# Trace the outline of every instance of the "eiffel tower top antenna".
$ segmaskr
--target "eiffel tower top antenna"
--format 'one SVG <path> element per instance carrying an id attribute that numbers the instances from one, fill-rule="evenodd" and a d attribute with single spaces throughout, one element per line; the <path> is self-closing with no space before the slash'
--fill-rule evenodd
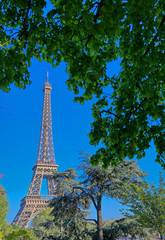
<path id="1" fill-rule="evenodd" d="M 49 82 L 48 79 L 48 74 L 49 72 L 47 70 L 47 82 Z"/>

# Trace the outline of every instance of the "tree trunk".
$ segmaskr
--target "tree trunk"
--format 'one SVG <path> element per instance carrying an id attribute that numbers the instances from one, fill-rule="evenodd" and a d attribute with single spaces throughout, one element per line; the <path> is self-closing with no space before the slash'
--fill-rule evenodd
<path id="1" fill-rule="evenodd" d="M 102 201 L 102 197 L 98 197 L 97 202 L 97 239 L 99 240 L 103 240 L 103 232 L 102 217 L 102 206 L 101 208 Z"/>

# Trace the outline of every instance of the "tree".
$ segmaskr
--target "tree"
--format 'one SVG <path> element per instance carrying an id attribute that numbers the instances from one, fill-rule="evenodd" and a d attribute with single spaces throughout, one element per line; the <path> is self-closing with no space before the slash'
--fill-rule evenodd
<path id="1" fill-rule="evenodd" d="M 4 194 L 0 194 L 0 231 L 2 235 L 4 234 L 6 226 L 7 225 L 6 220 L 5 221 L 8 211 L 8 207 L 9 203 L 7 199 L 6 193 L 2 193 Z M 5 192 L 4 188 L 0 185 L 0 192 Z"/>
<path id="2" fill-rule="evenodd" d="M 138 222 L 144 227 L 153 229 L 155 232 L 159 232 L 162 240 L 165 233 L 165 183 L 163 180 L 163 174 L 161 171 L 160 176 L 160 181 L 158 186 L 156 188 L 155 184 L 150 185 L 152 186 L 145 185 L 145 187 L 134 186 L 134 185 L 131 187 L 132 195 L 130 195 L 125 199 L 125 203 L 129 208 L 129 212 L 125 212 L 126 217 L 127 216 L 136 218 L 137 222 Z"/>
<path id="3" fill-rule="evenodd" d="M 84 198 L 75 191 L 74 192 L 74 188 L 78 183 L 76 180 L 77 174 L 74 169 L 68 169 L 62 173 L 55 171 L 53 177 L 56 183 L 56 193 L 55 191 L 56 198 L 52 199 L 47 209 L 39 213 L 39 215 L 35 217 L 33 221 L 33 225 L 35 232 L 36 236 L 40 239 L 45 240 L 50 238 L 58 240 L 81 240 L 86 239 L 92 240 L 88 231 L 88 227 L 86 221 L 87 211 L 83 211 L 83 209 L 87 209 L 90 205 L 90 201 Z"/>
<path id="4" fill-rule="evenodd" d="M 102 200 L 104 196 L 117 199 L 122 199 L 129 190 L 128 186 L 133 183 L 137 184 L 141 184 L 141 178 L 144 174 L 135 163 L 135 161 L 125 161 L 117 166 L 115 167 L 110 167 L 105 170 L 102 169 L 102 165 L 100 164 L 95 167 L 93 167 L 89 164 L 90 158 L 89 154 L 84 154 L 80 157 L 82 158 L 82 162 L 78 169 L 82 172 L 81 178 L 81 182 L 75 184 L 75 174 L 68 174 L 66 178 L 66 172 L 62 173 L 55 173 L 55 179 L 57 179 L 59 174 L 61 178 L 63 189 L 69 186 L 69 192 L 58 198 L 56 198 L 52 201 L 50 206 L 53 208 L 54 216 L 58 218 L 59 214 L 63 216 L 62 219 L 64 219 L 80 217 L 86 221 L 90 221 L 97 225 L 97 240 L 103 240 L 102 210 Z M 97 214 L 97 219 L 85 219 L 85 211 L 81 211 L 84 210 L 89 209 L 90 203 L 92 202 L 96 210 Z M 60 191 L 61 192 L 60 188 L 57 187 Z M 61 177 L 64 176 L 64 179 Z M 74 181 L 74 184 L 71 182 Z"/>
<path id="5" fill-rule="evenodd" d="M 57 230 L 57 226 L 54 226 L 50 228 L 50 227 L 45 228 L 45 225 L 44 224 L 53 220 L 53 216 L 50 216 L 50 214 L 52 210 L 52 209 L 48 207 L 48 208 L 44 209 L 46 210 L 41 210 L 37 216 L 36 215 L 32 222 L 32 227 L 36 236 L 40 238 L 38 239 L 43 239 L 43 237 L 45 238 L 49 236 L 49 235 L 53 235 Z"/>
<path id="6" fill-rule="evenodd" d="M 66 236 L 67 236 L 66 240 L 93 240 L 93 235 L 95 235 L 95 230 L 92 228 L 91 227 L 89 223 L 87 223 L 86 219 L 83 217 L 77 216 L 77 217 L 65 219 L 67 220 L 64 222 L 64 226 L 66 229 Z"/>
<path id="7" fill-rule="evenodd" d="M 111 222 L 104 230 L 104 239 L 109 239 L 113 240 L 117 239 L 121 237 L 126 237 L 130 236 L 131 238 L 131 240 L 136 239 L 139 237 L 143 238 L 141 239 L 149 240 L 154 238 L 154 239 L 156 238 L 156 234 L 153 230 L 149 228 L 145 228 L 134 219 L 121 218 L 121 219 L 116 220 Z"/>
<path id="8" fill-rule="evenodd" d="M 102 142 L 103 146 L 90 158 L 93 165 L 101 161 L 106 168 L 109 164 L 116 165 L 128 156 L 131 160 L 136 155 L 138 159 L 145 156 L 145 150 L 149 148 L 152 139 L 158 152 L 156 160 L 164 167 L 165 139 L 164 125 L 165 121 L 164 108 L 164 83 L 165 71 L 164 67 L 165 33 L 165 17 L 164 13 L 165 5 L 164 0 L 154 1 L 156 0 L 136 1 L 120 0 L 116 1 L 102 0 L 97 1 L 91 0 L 79 1 L 81 0 L 65 1 L 61 0 L 57 1 L 51 0 L 52 6 L 48 9 L 46 0 L 2 0 L 0 12 L 1 23 L 0 34 L 0 68 L 2 73 L 0 77 L 0 88 L 7 92 L 11 83 L 23 88 L 30 82 L 28 68 L 33 57 L 49 62 L 55 67 L 62 61 L 67 62 L 67 71 L 69 75 L 67 82 L 69 89 L 75 92 L 75 101 L 83 103 L 95 96 L 97 100 L 92 109 L 92 113 L 94 120 L 91 131 L 89 135 L 91 144 L 96 145 Z M 118 76 L 109 77 L 106 70 L 110 67 L 109 63 L 118 59 L 121 61 L 121 70 Z"/>
<path id="9" fill-rule="evenodd" d="M 63 226 L 62 224 L 63 230 L 64 231 L 60 232 L 59 222 L 58 224 L 57 221 L 50 220 L 46 222 L 43 222 L 43 218 L 39 218 L 42 216 L 40 214 L 40 217 L 38 217 L 37 221 L 39 224 L 37 227 L 35 226 L 34 232 L 38 239 L 43 240 L 53 239 L 58 240 L 82 240 L 84 239 L 89 240 L 93 240 L 93 234 L 89 225 L 90 224 L 86 222 L 84 218 L 79 217 L 81 216 L 71 218 L 67 218 L 63 219 Z"/>
<path id="10" fill-rule="evenodd" d="M 71 238 L 71 234 L 73 233 L 73 228 L 67 227 L 70 226 L 74 226 L 74 232 L 77 237 L 78 237 L 76 232 L 77 226 L 78 226 L 83 222 L 84 222 L 88 213 L 86 209 L 89 209 L 91 201 L 87 198 L 84 198 L 84 193 L 80 194 L 75 190 L 73 189 L 78 185 L 78 181 L 76 180 L 77 174 L 74 169 L 68 169 L 62 173 L 60 172 L 55 171 L 52 177 L 57 183 L 56 188 L 56 196 L 58 196 L 51 201 L 49 206 L 53 209 L 51 213 L 54 217 L 53 221 L 56 223 L 60 223 L 60 232 L 63 233 L 63 226 L 64 228 L 64 233 Z M 86 225 L 84 225 L 84 226 L 86 230 Z M 83 209 L 85 209 L 86 210 L 84 212 Z M 81 229 L 81 234 L 83 235 Z"/>
<path id="11" fill-rule="evenodd" d="M 54 217 L 50 215 L 52 209 L 48 207 L 44 210 L 41 210 L 39 214 L 36 216 L 35 217 L 32 222 L 32 228 L 34 232 L 34 233 L 39 240 L 46 240 L 52 237 L 60 235 L 59 234 L 59 224 L 53 222 Z"/>
<path id="12" fill-rule="evenodd" d="M 130 161 L 126 160 L 122 163 L 118 164 L 118 166 L 114 167 L 109 167 L 105 170 L 102 169 L 102 165 L 100 164 L 94 167 L 89 164 L 90 160 L 90 156 L 88 154 L 84 154 L 81 156 L 82 162 L 79 168 L 82 172 L 82 176 L 80 177 L 84 180 L 81 183 L 82 187 L 76 187 L 91 199 L 97 213 L 97 218 L 96 222 L 98 231 L 98 240 L 103 240 L 102 212 L 102 201 L 104 196 L 108 197 L 122 200 L 125 195 L 125 192 L 129 194 L 128 190 L 128 186 L 133 183 L 136 184 L 141 184 L 142 178 L 145 174 L 140 170 L 135 161 Z"/>
<path id="13" fill-rule="evenodd" d="M 16 229 L 12 232 L 6 236 L 5 235 L 5 240 L 31 240 L 29 239 L 33 240 L 37 240 L 37 239 L 32 231 L 25 229 L 21 229 L 21 228 L 17 230 Z"/>

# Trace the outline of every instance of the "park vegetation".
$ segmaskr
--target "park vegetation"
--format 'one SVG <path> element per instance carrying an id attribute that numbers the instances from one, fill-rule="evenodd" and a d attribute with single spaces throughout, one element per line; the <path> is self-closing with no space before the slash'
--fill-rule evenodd
<path id="1" fill-rule="evenodd" d="M 94 167 L 89 164 L 90 160 L 90 155 L 83 153 L 80 158 L 81 162 L 77 169 L 68 169 L 63 172 L 54 172 L 52 177 L 56 182 L 56 197 L 50 201 L 48 208 L 40 212 L 33 220 L 32 224 L 26 229 L 22 229 L 18 226 L 13 226 L 7 223 L 5 219 L 8 209 L 8 202 L 6 199 L 6 194 L 0 195 L 0 200 L 5 203 L 0 209 L 1 215 L 3 219 L 0 228 L 2 239 L 6 240 L 23 239 L 23 240 L 30 239 L 46 240 L 50 239 L 59 240 L 114 240 L 123 237 L 129 236 L 132 240 L 139 236 L 145 240 L 155 238 L 159 233 L 162 240 L 165 229 L 165 219 L 164 215 L 165 201 L 165 185 L 162 172 L 160 174 L 160 182 L 158 186 L 148 184 L 144 179 L 146 175 L 136 164 L 136 161 L 130 161 L 126 160 L 114 167 L 108 167 L 105 171 L 100 164 Z M 104 203 L 104 197 L 115 199 L 121 203 L 124 207 L 123 213 L 125 217 L 114 220 L 110 220 L 112 216 L 109 216 L 109 220 L 102 219 L 102 207 Z M 96 212 L 96 219 L 91 219 L 89 211 L 92 203 Z"/>
<path id="2" fill-rule="evenodd" d="M 76 101 L 82 104 L 95 96 L 95 101 L 92 108 L 92 115 L 94 119 L 89 136 L 91 144 L 96 145 L 102 142 L 102 145 L 91 158 L 92 165 L 102 161 L 104 169 L 110 165 L 116 165 L 126 158 L 131 159 L 135 156 L 139 159 L 145 156 L 145 150 L 149 148 L 152 140 L 155 146 L 157 154 L 156 160 L 164 167 L 165 139 L 165 113 L 164 98 L 165 90 L 164 86 L 165 72 L 164 62 L 165 40 L 165 4 L 164 0 L 157 1 L 153 0 L 115 0 L 51 0 L 49 4 L 47 0 L 1 0 L 0 9 L 0 20 L 1 24 L 0 31 L 0 89 L 8 92 L 12 83 L 19 88 L 25 88 L 30 82 L 29 68 L 34 57 L 41 61 L 45 61 L 56 67 L 62 60 L 67 64 L 66 70 L 69 75 L 67 82 L 68 88 L 74 92 Z M 108 74 L 113 61 L 120 61 L 121 68 L 117 75 Z"/>
<path id="3" fill-rule="evenodd" d="M 154 184 L 150 184 L 150 187 L 147 183 L 142 187 L 140 187 L 136 185 L 131 186 L 130 190 L 133 192 L 129 196 L 128 194 L 126 199 L 124 204 L 128 206 L 129 212 L 125 212 L 125 216 L 129 218 L 132 217 L 136 219 L 141 225 L 148 228 L 152 228 L 154 231 L 159 232 L 160 238 L 162 240 L 165 233 L 165 183 L 163 177 L 163 170 L 162 172 L 161 170 L 160 175 L 159 185 L 157 186 Z"/>

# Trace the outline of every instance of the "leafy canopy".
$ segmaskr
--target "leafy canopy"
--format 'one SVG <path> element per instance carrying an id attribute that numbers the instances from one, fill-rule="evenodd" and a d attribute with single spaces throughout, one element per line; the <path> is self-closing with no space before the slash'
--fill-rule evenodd
<path id="1" fill-rule="evenodd" d="M 68 88 L 76 93 L 75 101 L 83 103 L 95 96 L 97 100 L 92 109 L 94 121 L 89 135 L 91 144 L 96 145 L 102 142 L 103 146 L 90 158 L 93 165 L 102 162 L 106 168 L 109 164 L 115 165 L 127 157 L 131 159 L 135 156 L 140 158 L 145 156 L 145 150 L 149 148 L 151 140 L 155 143 L 157 154 L 157 161 L 164 167 L 165 137 L 164 127 L 165 123 L 164 103 L 165 85 L 164 81 L 165 73 L 164 60 L 165 40 L 165 4 L 164 0 L 157 1 L 153 0 L 138 1 L 134 0 L 101 0 L 97 1 L 91 0 L 74 0 L 70 1 L 58 0 L 51 0 L 52 7 L 48 9 L 46 0 L 2 0 L 0 11 L 1 26 L 0 31 L 0 89 L 8 92 L 11 83 L 23 88 L 30 82 L 28 68 L 31 64 L 31 60 L 34 56 L 41 61 L 43 60 L 51 63 L 54 67 L 62 61 L 67 62 L 67 71 L 69 75 L 67 82 Z M 121 59 L 121 70 L 118 76 L 108 77 L 107 72 L 107 64 L 117 59 Z"/>
<path id="2" fill-rule="evenodd" d="M 136 218 L 137 222 L 138 222 L 144 227 L 153 229 L 155 232 L 159 232 L 162 238 L 165 233 L 165 183 L 163 178 L 163 174 L 161 171 L 160 176 L 159 186 L 155 186 L 155 183 L 148 187 L 147 182 L 143 188 L 138 186 L 134 186 L 134 184 L 131 188 L 132 192 L 132 194 L 128 195 L 126 199 L 125 198 L 125 203 L 129 208 L 128 207 L 129 212 L 125 212 L 125 215 L 128 216 Z"/>
<path id="3" fill-rule="evenodd" d="M 37 240 L 37 239 L 32 231 L 24 229 L 17 229 L 19 230 L 15 230 L 6 236 L 5 237 L 6 240 L 31 240 L 29 239 L 33 240 Z"/>
<path id="4" fill-rule="evenodd" d="M 56 182 L 56 198 L 52 199 L 49 205 L 49 206 L 53 208 L 50 214 L 54 216 L 54 221 L 58 222 L 60 218 L 60 220 L 64 221 L 65 219 L 69 219 L 77 217 L 84 218 L 88 215 L 88 211 L 83 211 L 83 209 L 89 209 L 91 203 L 89 199 L 84 197 L 84 194 L 79 194 L 77 190 L 75 190 L 76 186 L 80 185 L 79 184 L 79 182 L 75 179 L 77 178 L 77 174 L 74 169 L 68 169 L 63 172 L 59 172 L 55 171 L 52 177 Z"/>
<path id="5" fill-rule="evenodd" d="M 107 169 L 103 170 L 102 168 L 102 164 L 98 164 L 97 166 L 91 166 L 90 164 L 90 160 L 91 156 L 89 154 L 83 153 L 82 154 L 80 158 L 81 160 L 81 165 L 77 168 L 81 171 L 80 180 L 80 186 L 86 191 L 87 195 L 92 196 L 93 196 L 94 200 L 96 206 L 98 206 L 97 202 L 100 196 L 102 198 L 103 196 L 112 198 L 117 199 L 125 199 L 125 194 L 129 194 L 130 190 L 129 190 L 128 186 L 131 186 L 133 183 L 137 185 L 141 185 L 143 182 L 142 178 L 145 177 L 146 173 L 145 173 L 136 165 L 136 161 L 130 161 L 126 160 L 114 167 L 109 166 Z"/>
<path id="6" fill-rule="evenodd" d="M 104 230 L 104 238 L 113 240 L 117 239 L 121 237 L 131 237 L 132 239 L 136 239 L 140 237 L 143 239 L 148 240 L 155 239 L 157 234 L 157 232 L 155 232 L 150 228 L 145 228 L 134 219 L 122 218 L 114 221 L 111 221 L 108 225 Z"/>
<path id="7" fill-rule="evenodd" d="M 8 213 L 9 208 L 8 210 L 9 203 L 7 199 L 6 193 L 1 193 L 0 196 L 0 233 L 2 230 L 2 233 L 4 233 L 6 228 L 7 223 L 6 220 L 5 220 Z M 4 187 L 3 189 L 2 185 L 0 185 L 0 190 L 1 192 L 5 192 Z"/>

